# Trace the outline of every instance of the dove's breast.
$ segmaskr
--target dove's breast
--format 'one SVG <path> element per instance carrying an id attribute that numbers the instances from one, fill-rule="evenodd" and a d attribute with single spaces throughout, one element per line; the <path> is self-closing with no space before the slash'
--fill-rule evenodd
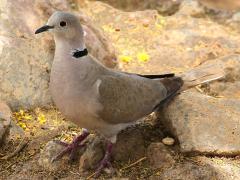
<path id="1" fill-rule="evenodd" d="M 91 68 L 91 64 L 87 63 L 83 63 L 84 60 L 73 60 L 69 61 L 54 61 L 52 67 L 50 79 L 50 88 L 53 100 L 61 112 L 65 115 L 68 120 L 72 121 L 81 127 L 89 129 L 96 129 L 96 125 L 99 120 L 96 113 L 102 109 L 101 105 L 98 101 L 98 87 L 97 89 L 98 83 L 96 73 L 90 73 L 95 70 Z"/>

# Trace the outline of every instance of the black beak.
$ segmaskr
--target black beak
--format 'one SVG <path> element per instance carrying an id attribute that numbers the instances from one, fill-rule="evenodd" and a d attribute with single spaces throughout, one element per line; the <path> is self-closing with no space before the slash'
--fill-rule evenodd
<path id="1" fill-rule="evenodd" d="M 53 29 L 55 27 L 53 26 L 45 25 L 35 31 L 35 34 L 41 33 L 49 30 L 49 29 Z"/>

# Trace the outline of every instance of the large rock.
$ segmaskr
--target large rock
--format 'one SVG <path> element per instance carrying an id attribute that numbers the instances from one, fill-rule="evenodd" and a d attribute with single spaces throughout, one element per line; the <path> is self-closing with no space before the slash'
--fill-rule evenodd
<path id="1" fill-rule="evenodd" d="M 197 0 L 201 3 L 209 8 L 219 10 L 226 10 L 233 11 L 240 10 L 240 1 L 238 0 Z"/>
<path id="2" fill-rule="evenodd" d="M 154 9 L 158 10 L 159 13 L 166 15 L 170 15 L 174 13 L 178 10 L 179 6 L 182 1 L 183 0 L 123 0 L 119 1 L 113 0 L 102 0 L 102 1 L 107 3 L 116 8 L 119 8 L 128 11 L 132 11 L 148 9 Z"/>
<path id="3" fill-rule="evenodd" d="M 217 174 L 211 166 L 207 165 L 198 165 L 198 164 L 186 161 L 186 162 L 178 164 L 177 165 L 170 168 L 165 171 L 158 177 L 154 177 L 151 179 L 157 179 L 162 180 L 169 179 L 188 180 L 186 179 L 197 180 L 201 179 L 208 180 L 217 179 Z"/>
<path id="4" fill-rule="evenodd" d="M 230 158 L 219 157 L 209 158 L 203 156 L 201 157 L 197 157 L 197 161 L 202 164 L 204 164 L 211 167 L 209 168 L 211 169 L 217 173 L 217 178 L 215 179 L 229 179 L 238 180 L 240 176 L 240 169 L 239 164 L 239 160 L 237 157 L 236 159 Z"/>
<path id="5" fill-rule="evenodd" d="M 151 74 L 155 73 L 174 72 L 183 72 L 200 65 L 205 62 L 234 53 L 239 50 L 240 46 L 239 37 L 228 28 L 214 22 L 206 18 L 195 18 L 187 13 L 186 6 L 181 6 L 180 12 L 184 12 L 187 14 L 179 13 L 166 17 L 160 16 L 156 10 L 150 10 L 131 12 L 123 12 L 100 2 L 91 2 L 82 10 L 87 14 L 92 17 L 93 21 L 101 27 L 113 42 L 116 48 L 119 57 L 126 56 L 131 57 L 129 59 L 121 61 L 119 66 L 121 70 L 140 73 L 147 73 Z M 144 52 L 149 56 L 149 60 L 142 62 L 137 58 L 140 53 Z"/>
<path id="6" fill-rule="evenodd" d="M 162 121 L 178 139 L 180 143 L 181 151 L 184 152 L 196 152 L 213 154 L 224 155 L 231 155 L 240 154 L 240 130 L 239 126 L 240 120 L 240 100 L 232 99 L 226 99 L 216 98 L 198 93 L 194 92 L 187 91 L 182 93 L 164 110 L 164 118 Z"/>
<path id="7" fill-rule="evenodd" d="M 185 179 L 197 180 L 202 179 L 207 180 L 211 180 L 215 179 L 220 180 L 225 180 L 229 179 L 238 180 L 240 175 L 239 171 L 240 169 L 238 165 L 238 162 L 234 160 L 223 158 L 218 158 L 196 157 L 191 159 L 191 161 L 185 160 L 177 163 L 173 166 L 170 168 L 164 170 L 158 175 L 160 176 L 153 176 L 149 179 L 155 180 L 157 179 L 161 180 L 170 179 L 187 180 Z"/>
<path id="8" fill-rule="evenodd" d="M 14 108 L 21 106 L 22 107 L 43 106 L 51 102 L 51 98 L 48 87 L 49 79 L 49 74 L 54 51 L 54 43 L 51 35 L 47 34 L 39 36 L 34 36 L 34 31 L 41 26 L 45 24 L 50 15 L 57 10 L 71 11 L 71 10 L 67 1 L 61 1 L 57 0 L 51 1 L 44 0 L 40 1 L 35 1 L 7 0 L 1 0 L 0 4 L 1 16 L 0 33 L 1 31 L 0 42 L 0 56 L 1 60 L 0 65 L 0 97 L 8 102 Z M 84 28 L 87 33 L 86 38 L 86 44 L 89 48 L 91 53 L 108 66 L 112 67 L 116 64 L 116 60 L 113 47 L 108 42 L 100 30 L 87 19 L 85 15 L 79 14 L 81 22 L 84 22 Z"/>
<path id="9" fill-rule="evenodd" d="M 222 66 L 226 74 L 226 75 L 221 81 L 217 81 L 207 85 L 207 89 L 209 94 L 214 94 L 221 97 L 228 98 L 234 98 L 239 99 L 240 97 L 240 93 L 239 89 L 240 85 L 240 55 L 236 54 L 232 55 L 226 56 L 225 57 L 218 59 L 214 62 L 212 63 L 217 64 L 222 64 Z"/>
<path id="10" fill-rule="evenodd" d="M 11 111 L 9 107 L 4 102 L 0 102 L 0 147 L 2 143 L 4 143 L 9 133 L 9 130 L 11 122 Z"/>

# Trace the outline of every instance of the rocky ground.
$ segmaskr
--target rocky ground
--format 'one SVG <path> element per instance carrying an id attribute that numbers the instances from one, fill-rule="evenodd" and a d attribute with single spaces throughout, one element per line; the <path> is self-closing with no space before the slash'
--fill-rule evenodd
<path id="1" fill-rule="evenodd" d="M 225 71 L 226 76 L 220 80 L 209 84 L 202 85 L 182 93 L 167 107 L 155 114 L 151 114 L 144 122 L 119 134 L 113 155 L 113 165 L 116 171 L 113 176 L 107 171 L 99 178 L 148 179 L 239 179 L 240 175 L 240 117 L 240 30 L 240 16 L 238 12 L 228 11 L 214 11 L 192 0 L 164 0 L 160 1 L 152 0 L 119 1 L 105 0 L 103 2 L 82 0 L 51 1 L 43 0 L 39 1 L 1 0 L 0 5 L 1 14 L 0 29 L 0 50 L 1 54 L 0 69 L 0 97 L 2 101 L 0 105 L 0 179 L 82 179 L 91 178 L 98 160 L 102 158 L 105 145 L 101 137 L 96 137 L 93 133 L 86 141 L 88 146 L 79 151 L 79 158 L 71 164 L 66 157 L 56 163 L 51 163 L 50 158 L 63 148 L 52 140 L 57 139 L 68 141 L 81 132 L 80 128 L 66 121 L 58 111 L 53 107 L 48 89 L 49 75 L 54 49 L 54 44 L 51 36 L 46 34 L 39 36 L 33 34 L 36 29 L 44 24 L 53 11 L 58 10 L 70 11 L 77 14 L 87 33 L 86 38 L 86 45 L 92 54 L 108 67 L 129 72 L 149 74 L 172 72 L 179 74 L 195 68 L 206 67 L 213 71 L 212 65 L 217 65 Z"/>

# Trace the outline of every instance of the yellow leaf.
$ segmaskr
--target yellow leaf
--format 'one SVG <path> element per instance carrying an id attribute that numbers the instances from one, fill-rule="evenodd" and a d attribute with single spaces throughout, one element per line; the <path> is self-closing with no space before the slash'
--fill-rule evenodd
<path id="1" fill-rule="evenodd" d="M 132 61 L 132 57 L 124 55 L 120 55 L 119 58 L 122 62 L 124 62 L 128 63 Z"/>
<path id="2" fill-rule="evenodd" d="M 19 122 L 18 124 L 21 128 L 26 129 L 26 124 L 22 122 Z"/>
<path id="3" fill-rule="evenodd" d="M 137 56 L 138 60 L 141 62 L 147 62 L 149 59 L 150 58 L 148 54 L 144 52 L 140 52 L 142 53 L 138 53 Z"/>
<path id="4" fill-rule="evenodd" d="M 25 112 L 23 111 L 25 110 L 20 109 L 19 113 L 22 117 L 23 116 Z"/>
<path id="5" fill-rule="evenodd" d="M 37 119 L 38 119 L 39 123 L 42 124 L 46 123 L 46 119 L 44 114 L 40 114 Z"/>
<path id="6" fill-rule="evenodd" d="M 161 28 L 162 28 L 166 25 L 166 21 L 164 17 L 160 16 L 158 16 L 156 20 L 156 24 L 155 22 L 156 27 Z"/>
<path id="7" fill-rule="evenodd" d="M 23 118 L 26 120 L 31 120 L 32 118 L 32 116 L 28 114 L 26 114 Z"/>

